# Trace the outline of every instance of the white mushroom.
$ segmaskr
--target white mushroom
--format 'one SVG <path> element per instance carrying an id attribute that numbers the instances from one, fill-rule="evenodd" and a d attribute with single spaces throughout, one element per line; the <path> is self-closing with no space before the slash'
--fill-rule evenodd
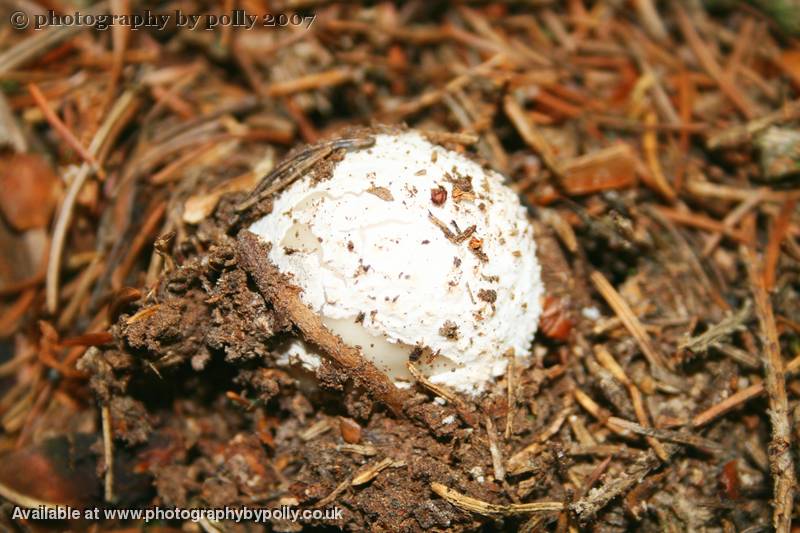
<path id="1" fill-rule="evenodd" d="M 433 144 L 414 131 L 376 134 L 374 146 L 346 153 L 327 176 L 305 175 L 276 196 L 272 212 L 251 225 L 250 230 L 272 245 L 268 258 L 302 290 L 301 300 L 320 316 L 324 324 L 349 344 L 355 346 L 400 385 L 411 381 L 406 365 L 411 357 L 432 382 L 446 385 L 463 392 L 479 393 L 488 381 L 504 372 L 511 349 L 522 365 L 527 359 L 541 310 L 542 285 L 532 228 L 516 194 L 503 183 L 503 177 L 457 153 Z M 299 362 L 310 370 L 320 365 L 320 355 L 298 338 L 285 345 L 280 362 Z"/>

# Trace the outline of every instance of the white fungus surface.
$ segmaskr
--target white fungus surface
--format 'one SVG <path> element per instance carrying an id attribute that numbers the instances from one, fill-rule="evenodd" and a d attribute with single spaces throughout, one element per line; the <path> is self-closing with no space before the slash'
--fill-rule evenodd
<path id="1" fill-rule="evenodd" d="M 272 246 L 269 259 L 302 289 L 301 299 L 323 318 L 323 323 L 349 344 L 360 346 L 363 354 L 400 384 L 411 381 L 405 364 L 420 355 L 420 348 L 427 348 L 417 363 L 431 380 L 464 392 L 478 393 L 490 379 L 505 372 L 510 349 L 521 362 L 526 362 L 541 310 L 542 285 L 531 226 L 516 194 L 502 183 L 503 177 L 456 153 L 431 143 L 414 131 L 393 134 L 377 134 L 374 147 L 348 152 L 327 179 L 301 178 L 277 196 L 272 212 L 256 222 L 249 228 Z M 311 370 L 320 364 L 320 355 L 298 338 L 284 348 L 281 363 L 299 362 Z M 448 198 L 440 205 L 433 201 L 431 190 L 445 188 Z M 436 224 L 431 215 L 446 226 L 451 238 Z M 460 242 L 458 236 L 470 235 Z"/>

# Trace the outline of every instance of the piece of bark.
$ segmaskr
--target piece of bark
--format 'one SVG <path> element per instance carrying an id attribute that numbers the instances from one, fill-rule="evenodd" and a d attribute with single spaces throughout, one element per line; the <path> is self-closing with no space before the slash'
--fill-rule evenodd
<path id="1" fill-rule="evenodd" d="M 291 283 L 287 276 L 279 271 L 268 259 L 269 246 L 251 232 L 244 230 L 238 234 L 237 245 L 240 263 L 254 281 L 262 296 L 278 310 L 286 315 L 299 331 L 306 341 L 316 346 L 335 363 L 352 377 L 356 383 L 371 393 L 374 397 L 387 405 L 395 415 L 402 415 L 403 408 L 407 395 L 395 386 L 386 374 L 382 372 L 372 363 L 362 357 L 360 350 L 344 343 L 341 338 L 333 333 L 324 326 L 320 317 L 302 302 L 300 295 L 301 289 Z"/>

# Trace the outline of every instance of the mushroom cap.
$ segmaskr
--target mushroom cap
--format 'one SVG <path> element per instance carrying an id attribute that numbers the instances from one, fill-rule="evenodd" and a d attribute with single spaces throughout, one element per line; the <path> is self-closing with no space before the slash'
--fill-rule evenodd
<path id="1" fill-rule="evenodd" d="M 252 224 L 250 230 L 272 245 L 268 258 L 302 289 L 301 299 L 322 317 L 324 323 L 348 343 L 360 346 L 364 355 L 399 382 L 409 378 L 406 361 L 415 359 L 431 381 L 472 393 L 482 390 L 486 382 L 505 371 L 509 349 L 524 363 L 537 328 L 543 290 L 532 227 L 517 195 L 503 183 L 503 177 L 458 153 L 433 144 L 412 130 L 399 133 L 378 133 L 372 147 L 349 152 L 325 176 L 311 172 L 289 186 L 275 199 L 272 212 Z M 297 358 L 309 369 L 319 365 L 319 355 L 298 338 L 283 347 L 283 363 Z"/>

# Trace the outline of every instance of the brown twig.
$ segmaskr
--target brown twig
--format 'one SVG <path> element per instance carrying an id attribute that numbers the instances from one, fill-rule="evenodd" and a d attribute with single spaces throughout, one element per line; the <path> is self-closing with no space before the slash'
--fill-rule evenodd
<path id="1" fill-rule="evenodd" d="M 464 422 L 473 427 L 477 427 L 478 420 L 474 412 L 469 409 L 464 401 L 455 393 L 442 385 L 438 385 L 432 382 L 411 362 L 407 362 L 406 365 L 412 376 L 422 385 L 436 395 L 450 402 L 455 408 L 457 412 Z"/>
<path id="2" fill-rule="evenodd" d="M 117 290 L 123 286 L 125 279 L 139 254 L 151 240 L 153 235 L 166 212 L 167 205 L 165 201 L 160 201 L 148 213 L 130 245 L 123 260 L 114 271 L 112 277 L 112 289 Z"/>
<path id="3" fill-rule="evenodd" d="M 774 484 L 773 504 L 775 509 L 773 516 L 773 526 L 779 533 L 788 533 L 791 529 L 793 502 L 796 479 L 792 454 L 792 434 L 784 373 L 784 364 L 781 356 L 779 340 L 771 303 L 764 282 L 763 272 L 758 267 L 759 262 L 754 250 L 750 248 L 744 248 L 743 253 L 748 270 L 760 327 L 760 337 L 763 351 L 762 358 L 765 373 L 766 389 L 769 401 L 772 436 L 770 447 L 770 460 Z"/>
<path id="4" fill-rule="evenodd" d="M 71 25 L 61 25 L 32 33 L 31 36 L 4 51 L 0 56 L 0 76 L 4 76 L 20 66 L 34 59 L 47 50 L 77 34 L 90 28 L 87 24 L 73 24 Z M 108 11 L 108 2 L 102 1 L 82 11 L 85 16 L 92 15 L 94 16 Z"/>
<path id="5" fill-rule="evenodd" d="M 746 323 L 752 317 L 752 303 L 748 299 L 739 311 L 728 316 L 717 324 L 711 326 L 703 333 L 697 336 L 688 338 L 679 345 L 679 349 L 687 349 L 693 353 L 704 353 L 724 339 L 728 337 L 734 333 L 743 329 Z"/>
<path id="6" fill-rule="evenodd" d="M 242 212 L 280 191 L 302 176 L 315 165 L 332 154 L 335 149 L 356 150 L 366 148 L 374 144 L 374 138 L 369 137 L 355 138 L 339 139 L 310 147 L 283 162 L 276 167 L 266 176 L 261 180 L 245 201 L 236 207 L 237 212 Z"/>
<path id="7" fill-rule="evenodd" d="M 101 408 L 102 432 L 103 438 L 104 464 L 105 473 L 104 476 L 104 498 L 106 502 L 110 503 L 114 501 L 114 462 L 113 439 L 110 408 L 106 402 Z"/>
<path id="8" fill-rule="evenodd" d="M 610 352 L 603 345 L 596 345 L 594 348 L 595 354 L 599 362 L 619 381 L 627 388 L 638 420 L 643 427 L 650 427 L 650 422 L 649 415 L 646 409 L 640 390 L 636 385 L 627 375 Z M 667 460 L 667 454 L 660 442 L 656 439 L 654 435 L 647 435 L 648 442 L 659 457 L 663 460 Z M 614 422 L 614 424 L 624 428 L 625 425 Z"/>
<path id="9" fill-rule="evenodd" d="M 506 473 L 502 456 L 497 440 L 497 435 L 494 424 L 492 421 L 490 416 L 485 416 L 485 424 L 494 474 L 495 480 L 502 482 L 505 478 Z"/>
<path id="10" fill-rule="evenodd" d="M 558 178 L 562 178 L 564 174 L 562 166 L 550 144 L 530 121 L 526 116 L 524 110 L 515 98 L 511 95 L 507 95 L 504 100 L 504 110 L 524 141 L 539 155 L 547 168 Z"/>
<path id="11" fill-rule="evenodd" d="M 613 478 L 594 490 L 584 497 L 569 505 L 569 509 L 581 524 L 586 524 L 602 509 L 615 498 L 635 487 L 649 472 L 659 466 L 662 462 L 652 450 L 648 450 L 640 455 L 638 459 L 624 470 L 620 475 Z M 670 457 L 680 448 L 673 445 L 664 445 Z"/>
<path id="12" fill-rule="evenodd" d="M 617 417 L 609 417 L 609 422 L 630 432 L 649 437 L 656 438 L 666 441 L 681 444 L 686 444 L 700 449 L 719 452 L 725 450 L 725 447 L 717 442 L 695 435 L 689 433 L 670 430 L 659 429 L 645 426 Z M 669 455 L 665 453 L 665 457 L 661 460 L 666 460 Z"/>
<path id="13" fill-rule="evenodd" d="M 436 103 L 442 99 L 446 94 L 464 87 L 476 77 L 484 75 L 493 68 L 507 59 L 502 53 L 497 53 L 489 59 L 473 67 L 466 72 L 454 78 L 443 87 L 431 90 L 423 94 L 418 98 L 400 105 L 395 108 L 385 112 L 384 119 L 390 118 L 394 121 L 400 120 L 404 117 L 412 114 Z"/>
<path id="14" fill-rule="evenodd" d="M 652 368 L 656 379 L 669 379 L 672 385 L 676 380 L 670 378 L 671 374 L 667 360 L 654 346 L 649 336 L 638 319 L 629 306 L 603 275 L 598 271 L 593 271 L 590 276 L 595 286 L 637 342 Z"/>
<path id="15" fill-rule="evenodd" d="M 673 202 L 677 197 L 674 189 L 667 179 L 662 169 L 659 157 L 660 152 L 658 144 L 658 137 L 654 129 L 648 129 L 643 133 L 642 144 L 647 164 L 650 170 L 650 177 L 654 183 L 656 191 L 664 197 L 667 201 Z M 645 115 L 645 124 L 651 126 L 657 124 L 657 118 L 655 113 L 650 112 Z"/>
<path id="16" fill-rule="evenodd" d="M 61 257 L 74 206 L 76 202 L 78 194 L 89 177 L 92 168 L 87 164 L 83 164 L 73 179 L 70 183 L 57 215 L 49 251 L 49 259 L 46 275 L 46 304 L 48 312 L 53 313 L 57 310 L 58 304 L 59 279 L 61 264 Z M 117 100 L 103 123 L 96 133 L 90 144 L 88 149 L 90 153 L 95 154 L 99 153 L 105 144 L 119 133 L 118 124 L 126 115 L 134 101 L 134 93 L 126 92 Z"/>
<path id="17" fill-rule="evenodd" d="M 741 125 L 726 128 L 722 130 L 718 131 L 709 132 L 706 143 L 706 146 L 710 149 L 724 148 L 731 147 L 747 142 L 756 134 L 774 124 L 780 123 L 796 119 L 800 114 L 800 100 L 796 100 L 786 104 L 779 109 Z"/>
<path id="18" fill-rule="evenodd" d="M 529 469 L 529 460 L 534 457 L 542 451 L 546 442 L 558 432 L 573 409 L 571 401 L 571 396 L 567 396 L 565 406 L 556 414 L 551 423 L 542 430 L 539 434 L 535 436 L 532 443 L 510 457 L 506 464 L 506 469 L 509 474 L 516 475 L 523 473 Z"/>
<path id="19" fill-rule="evenodd" d="M 789 198 L 783 204 L 779 213 L 775 218 L 766 251 L 764 261 L 763 284 L 766 291 L 770 291 L 774 288 L 778 261 L 780 253 L 780 247 L 789 229 L 791 218 L 794 213 L 797 202 L 797 198 Z"/>
<path id="20" fill-rule="evenodd" d="M 48 502 L 34 498 L 18 492 L 12 488 L 0 482 L 0 496 L 20 507 L 31 509 L 43 508 L 46 509 L 56 509 L 60 506 L 56 503 Z"/>
<path id="21" fill-rule="evenodd" d="M 325 355 L 350 374 L 356 383 L 364 388 L 390 408 L 395 415 L 402 416 L 403 408 L 407 395 L 396 387 L 388 376 L 363 357 L 358 349 L 349 346 L 324 326 L 320 317 L 304 304 L 300 298 L 300 289 L 293 285 L 269 260 L 269 247 L 251 232 L 244 230 L 239 233 L 237 244 L 240 263 L 253 280 L 264 298 L 288 317 L 306 340 L 312 344 L 319 347 Z"/>
<path id="22" fill-rule="evenodd" d="M 759 382 L 738 391 L 724 400 L 716 404 L 693 417 L 691 423 L 693 427 L 701 427 L 724 415 L 731 410 L 754 398 L 759 396 L 765 392 L 765 386 L 763 382 Z M 787 364 L 785 370 L 785 375 L 790 376 L 800 371 L 800 355 Z"/>
<path id="23" fill-rule="evenodd" d="M 363 485 L 371 481 L 383 470 L 391 466 L 399 466 L 404 463 L 396 463 L 392 458 L 387 457 L 380 461 L 367 466 L 355 474 L 351 481 L 351 486 L 358 486 Z"/>
<path id="24" fill-rule="evenodd" d="M 353 79 L 354 72 L 348 68 L 335 68 L 330 70 L 306 75 L 296 79 L 276 82 L 264 88 L 264 96 L 273 98 L 324 87 L 329 87 L 345 83 Z"/>
<path id="25" fill-rule="evenodd" d="M 56 114 L 51 108 L 46 98 L 36 84 L 30 83 L 27 88 L 30 94 L 52 127 L 65 141 L 72 148 L 84 159 L 84 161 L 92 166 L 94 171 L 102 178 L 106 175 L 93 153 L 86 149 L 73 133 Z"/>
<path id="26" fill-rule="evenodd" d="M 751 119 L 756 115 L 755 109 L 747 97 L 739 91 L 737 85 L 719 65 L 708 47 L 703 41 L 690 18 L 679 4 L 674 4 L 678 24 L 685 38 L 698 60 L 708 73 L 718 84 L 720 88 L 743 114 L 746 118 Z"/>
<path id="27" fill-rule="evenodd" d="M 703 215 L 691 212 L 683 211 L 663 206 L 653 206 L 654 210 L 667 219 L 673 222 L 703 229 L 724 235 L 741 243 L 748 243 L 748 236 L 742 232 L 731 228 L 720 222 Z"/>

